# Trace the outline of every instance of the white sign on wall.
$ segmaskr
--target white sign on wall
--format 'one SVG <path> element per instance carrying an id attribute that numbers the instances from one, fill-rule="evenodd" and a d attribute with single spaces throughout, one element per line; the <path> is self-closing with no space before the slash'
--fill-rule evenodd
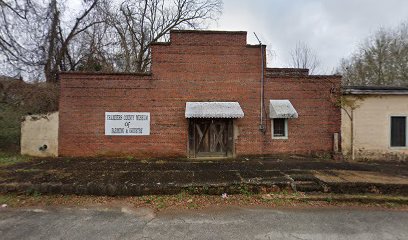
<path id="1" fill-rule="evenodd" d="M 105 112 L 105 135 L 127 136 L 131 136 L 150 135 L 150 112 Z"/>

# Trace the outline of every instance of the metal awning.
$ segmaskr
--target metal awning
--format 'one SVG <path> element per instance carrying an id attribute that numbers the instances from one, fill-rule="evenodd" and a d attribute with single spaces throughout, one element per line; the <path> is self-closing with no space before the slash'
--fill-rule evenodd
<path id="1" fill-rule="evenodd" d="M 238 102 L 187 102 L 186 105 L 185 117 L 188 118 L 244 118 L 244 113 L 241 108 Z"/>
<path id="2" fill-rule="evenodd" d="M 270 118 L 298 118 L 298 114 L 297 112 L 289 100 L 270 100 Z"/>

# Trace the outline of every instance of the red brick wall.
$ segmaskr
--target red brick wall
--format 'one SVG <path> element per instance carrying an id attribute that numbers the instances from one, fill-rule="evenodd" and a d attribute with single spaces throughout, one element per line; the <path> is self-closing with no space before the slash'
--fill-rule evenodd
<path id="1" fill-rule="evenodd" d="M 271 140 L 269 118 L 268 129 L 265 135 L 259 131 L 261 60 L 260 47 L 246 45 L 246 32 L 222 32 L 172 31 L 170 44 L 157 44 L 152 46 L 152 74 L 139 75 L 135 74 L 107 74 L 65 73 L 61 75 L 59 150 L 60 156 L 127 155 L 148 157 L 169 156 L 187 156 L 187 121 L 184 116 L 185 104 L 189 101 L 235 101 L 239 102 L 245 114 L 244 118 L 235 120 L 239 135 L 235 141 L 236 155 L 266 154 L 287 152 L 308 153 L 312 151 L 330 151 L 332 147 L 332 134 L 340 131 L 340 111 L 332 106 L 327 99 L 332 84 L 321 84 L 329 79 L 338 87 L 340 83 L 339 77 L 313 78 L 308 76 L 280 77 L 273 76 L 265 79 L 265 105 L 268 109 L 269 99 L 289 98 L 299 114 L 299 119 L 289 120 L 289 140 Z M 104 113 L 109 112 L 151 112 L 151 136 L 104 136 Z"/>
<path id="2" fill-rule="evenodd" d="M 271 154 L 277 151 L 280 152 L 309 153 L 318 152 L 330 152 L 333 148 L 333 133 L 340 133 L 341 121 L 340 109 L 335 105 L 337 100 L 336 95 L 340 93 L 340 84 L 341 78 L 338 76 L 297 76 L 291 77 L 288 76 L 284 77 L 267 77 L 265 85 L 265 99 L 267 104 L 269 104 L 269 99 L 289 99 L 298 113 L 299 117 L 295 119 L 288 119 L 288 140 L 277 140 L 271 138 L 270 122 L 269 122 L 266 140 L 264 144 L 264 152 Z"/>

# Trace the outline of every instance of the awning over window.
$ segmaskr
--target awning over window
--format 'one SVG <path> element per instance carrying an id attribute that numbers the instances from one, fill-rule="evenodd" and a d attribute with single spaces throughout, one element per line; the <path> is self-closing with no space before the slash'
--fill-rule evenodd
<path id="1" fill-rule="evenodd" d="M 187 102 L 186 105 L 185 117 L 188 118 L 241 118 L 245 116 L 238 102 Z"/>
<path id="2" fill-rule="evenodd" d="M 298 114 L 297 112 L 289 100 L 270 100 L 270 118 L 298 118 Z"/>

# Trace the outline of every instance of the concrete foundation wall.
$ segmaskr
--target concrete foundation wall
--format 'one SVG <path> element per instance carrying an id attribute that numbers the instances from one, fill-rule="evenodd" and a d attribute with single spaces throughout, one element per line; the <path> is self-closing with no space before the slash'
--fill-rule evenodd
<path id="1" fill-rule="evenodd" d="M 57 112 L 46 114 L 25 116 L 24 120 L 21 126 L 21 154 L 26 155 L 43 157 L 50 156 L 58 156 L 58 139 L 59 113 Z"/>
<path id="2" fill-rule="evenodd" d="M 350 102 L 353 101 L 356 105 L 356 109 L 351 111 L 351 107 L 346 107 L 342 111 L 342 153 L 351 158 L 352 156 L 351 148 L 352 134 L 354 139 L 353 143 L 354 149 L 354 159 L 361 159 L 390 160 L 408 160 L 408 147 L 390 147 L 390 116 L 408 116 L 408 95 L 364 95 L 360 96 L 345 96 L 346 101 Z M 353 135 L 351 131 L 351 120 L 345 110 L 351 115 L 352 112 L 353 118 Z"/>

